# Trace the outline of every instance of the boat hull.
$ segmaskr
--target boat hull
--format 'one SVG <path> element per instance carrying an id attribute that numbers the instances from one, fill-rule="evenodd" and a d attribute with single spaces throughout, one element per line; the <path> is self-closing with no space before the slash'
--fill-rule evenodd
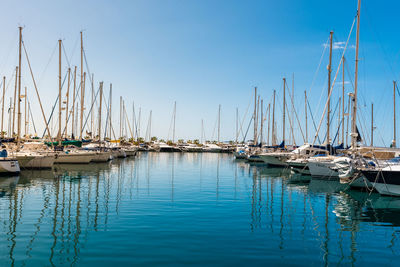
<path id="1" fill-rule="evenodd" d="M 373 186 L 379 193 L 383 195 L 400 196 L 400 171 L 396 171 L 374 170 L 362 170 L 361 172 L 365 177 Z"/>
<path id="2" fill-rule="evenodd" d="M 339 178 L 339 173 L 335 170 L 331 168 L 335 168 L 335 164 L 333 162 L 329 161 L 320 162 L 316 161 L 309 161 L 308 163 L 308 167 L 310 171 L 312 178 L 317 178 L 322 179 L 333 180 L 331 179 L 338 180 Z"/>
<path id="3" fill-rule="evenodd" d="M 0 175 L 16 174 L 20 172 L 20 167 L 18 161 L 13 159 L 0 159 Z"/>
<path id="4" fill-rule="evenodd" d="M 288 157 L 284 155 L 281 156 L 277 155 L 259 155 L 263 162 L 271 166 L 281 167 L 285 167 L 288 166 L 287 162 Z"/>
<path id="5" fill-rule="evenodd" d="M 20 165 L 20 168 L 25 169 L 49 169 L 53 167 L 55 160 L 55 156 L 53 155 L 20 155 L 22 156 L 17 155 L 16 157 Z"/>
<path id="6" fill-rule="evenodd" d="M 109 161 L 111 156 L 111 152 L 96 152 L 95 156 L 94 157 L 91 161 L 92 162 L 98 163 L 101 162 L 107 162 Z"/>
<path id="7" fill-rule="evenodd" d="M 54 163 L 61 164 L 87 164 L 89 163 L 94 159 L 95 155 L 94 153 L 59 153 Z"/>

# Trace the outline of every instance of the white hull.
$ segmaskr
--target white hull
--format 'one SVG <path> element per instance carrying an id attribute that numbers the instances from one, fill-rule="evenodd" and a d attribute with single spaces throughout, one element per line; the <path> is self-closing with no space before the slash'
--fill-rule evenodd
<path id="1" fill-rule="evenodd" d="M 264 163 L 275 166 L 279 166 L 283 167 L 288 166 L 287 162 L 286 161 L 288 160 L 288 156 L 285 154 L 282 155 L 276 154 L 271 155 L 267 154 L 262 154 L 258 156 L 263 160 Z"/>
<path id="2" fill-rule="evenodd" d="M 95 157 L 95 153 L 87 152 L 82 152 L 84 153 L 78 152 L 71 152 L 67 154 L 67 153 L 64 152 L 59 154 L 55 161 L 55 163 L 62 164 L 87 164 L 91 162 Z"/>
<path id="3" fill-rule="evenodd" d="M 314 178 L 333 179 L 339 179 L 339 173 L 331 168 L 335 168 L 335 164 L 331 161 L 308 161 L 308 166 L 311 176 Z"/>
<path id="4" fill-rule="evenodd" d="M 98 163 L 99 162 L 105 162 L 109 161 L 111 156 L 111 152 L 108 152 L 103 151 L 99 152 L 96 152 L 96 153 L 91 161 L 94 162 Z"/>
<path id="5" fill-rule="evenodd" d="M 17 154 L 16 157 L 19 163 L 21 169 L 45 169 L 52 168 L 53 165 L 55 161 L 55 156 L 53 155 L 43 155 L 39 154 L 35 155 L 21 155 Z"/>
<path id="6" fill-rule="evenodd" d="M 125 149 L 126 156 L 129 157 L 136 156 L 137 150 L 133 149 Z"/>
<path id="7" fill-rule="evenodd" d="M 13 174 L 18 173 L 20 172 L 20 168 L 19 164 L 17 160 L 7 159 L 0 159 L 0 174 Z"/>
<path id="8" fill-rule="evenodd" d="M 289 161 L 287 162 L 293 172 L 296 173 L 303 175 L 311 175 L 308 167 L 308 163 L 304 161 L 297 161 L 293 160 L 295 161 Z"/>
<path id="9" fill-rule="evenodd" d="M 243 153 L 233 152 L 236 159 L 247 159 L 248 157 L 246 153 Z"/>

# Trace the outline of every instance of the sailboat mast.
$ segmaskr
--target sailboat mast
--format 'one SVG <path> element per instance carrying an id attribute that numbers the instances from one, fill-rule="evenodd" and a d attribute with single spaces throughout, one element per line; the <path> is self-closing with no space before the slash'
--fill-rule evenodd
<path id="1" fill-rule="evenodd" d="M 99 109 L 98 126 L 98 132 L 99 144 L 101 141 L 101 123 L 102 109 L 102 105 L 103 89 L 103 82 L 101 82 L 100 85 L 100 100 Z"/>
<path id="2" fill-rule="evenodd" d="M 75 140 L 75 109 L 76 87 L 76 78 L 77 66 L 75 66 L 74 71 L 74 80 L 73 95 L 72 112 L 72 122 L 71 135 Z"/>
<path id="3" fill-rule="evenodd" d="M 68 77 L 67 86 L 66 101 L 65 124 L 65 138 L 69 137 L 68 136 L 68 124 L 69 106 L 69 100 L 70 82 L 70 78 L 71 68 L 68 68 Z"/>
<path id="4" fill-rule="evenodd" d="M 286 93 L 285 95 L 286 89 L 286 78 L 283 78 L 283 119 L 282 121 L 283 125 L 282 129 L 283 133 L 282 134 L 283 141 L 285 144 L 285 119 L 286 115 L 285 117 L 286 105 Z"/>
<path id="5" fill-rule="evenodd" d="M 218 138 L 217 142 L 219 145 L 220 141 L 220 117 L 221 109 L 221 105 L 219 105 L 218 116 Z"/>
<path id="6" fill-rule="evenodd" d="M 83 80 L 81 90 L 81 104 L 80 121 L 80 139 L 82 142 L 83 138 L 83 120 L 84 102 L 85 90 L 86 76 L 86 72 L 84 72 L 83 75 Z"/>
<path id="7" fill-rule="evenodd" d="M 81 46 L 81 64 L 80 68 L 81 74 L 80 86 L 81 94 L 81 100 L 80 123 L 80 130 L 79 139 L 82 140 L 83 128 L 82 130 L 83 124 L 83 112 L 84 100 L 83 102 L 84 96 L 84 85 L 83 62 L 83 33 L 81 30 L 80 34 Z"/>
<path id="8" fill-rule="evenodd" d="M 267 146 L 269 146 L 270 142 L 270 116 L 271 118 L 270 114 L 271 116 L 270 108 L 271 104 L 269 102 L 268 107 L 268 123 L 267 138 Z"/>
<path id="9" fill-rule="evenodd" d="M 93 107 L 94 103 L 94 75 L 92 72 L 91 87 L 91 104 Z M 93 140 L 94 134 L 94 112 L 91 111 L 91 137 Z"/>
<path id="10" fill-rule="evenodd" d="M 119 135 L 120 139 L 121 139 L 123 133 L 122 132 L 122 96 L 120 96 L 120 114 L 119 118 L 120 116 L 119 121 L 120 130 L 119 133 L 120 131 Z"/>
<path id="11" fill-rule="evenodd" d="M 356 126 L 357 112 L 357 103 L 358 83 L 358 64 L 359 58 L 358 60 L 359 46 L 359 36 L 360 20 L 360 16 L 361 0 L 358 0 L 357 19 L 356 43 L 355 64 L 355 77 L 354 90 L 353 103 L 352 110 L 353 108 L 352 116 L 353 114 L 352 121 L 352 125 L 351 131 L 352 129 L 351 140 L 351 146 L 354 150 L 356 147 L 357 139 L 358 135 Z"/>
<path id="12" fill-rule="evenodd" d="M 254 120 L 254 135 L 253 142 L 254 140 L 254 145 L 256 145 L 257 141 L 257 120 L 256 116 L 257 108 L 257 87 L 255 87 L 254 90 L 255 91 L 254 94 L 254 112 L 253 116 Z"/>
<path id="13" fill-rule="evenodd" d="M 296 146 L 295 138 L 294 133 L 294 98 L 294 93 L 293 88 L 295 87 L 292 87 L 292 93 L 291 95 L 289 91 L 289 93 L 292 105 L 291 114 L 292 112 L 291 116 L 288 116 L 290 128 L 291 130 L 291 136 L 288 137 L 291 137 L 291 142 L 289 143 L 295 146 Z M 304 140 L 304 134 L 303 136 L 303 142 Z M 291 85 L 294 86 L 294 83 Z M 294 80 L 294 75 L 293 78 Z M 289 113 L 289 108 L 288 111 Z"/>
<path id="14" fill-rule="evenodd" d="M 260 100 L 260 96 L 258 96 L 257 101 L 257 109 L 256 116 L 256 120 L 255 120 L 257 124 L 257 134 L 255 140 L 255 144 L 258 145 L 258 128 L 259 116 Z"/>
<path id="15" fill-rule="evenodd" d="M 58 100 L 59 104 L 58 125 L 59 126 L 57 138 L 58 144 L 58 146 L 61 146 L 61 127 L 62 109 L 62 105 L 61 84 L 61 49 L 62 41 L 61 39 L 58 41 L 59 45 L 59 73 L 58 77 L 59 83 L 59 89 Z"/>
<path id="16" fill-rule="evenodd" d="M 345 103 L 345 94 L 344 96 L 345 90 L 345 58 L 343 55 L 342 62 L 342 96 L 342 130 L 342 144 L 344 144 L 344 127 Z"/>
<path id="17" fill-rule="evenodd" d="M 332 61 L 332 43 L 333 31 L 331 31 L 330 34 L 330 49 L 328 71 L 328 91 L 327 110 L 327 118 L 326 116 L 327 122 L 326 121 L 327 125 L 326 144 L 330 144 L 331 140 L 330 139 L 330 101 L 331 83 L 331 75 L 332 67 L 331 69 Z"/>
<path id="18" fill-rule="evenodd" d="M 396 147 L 396 98 L 395 94 L 396 86 L 396 81 L 393 81 L 393 136 L 392 147 Z"/>
<path id="19" fill-rule="evenodd" d="M 173 140 L 172 140 L 174 144 L 175 142 L 175 134 L 176 118 L 176 100 L 174 103 L 174 112 L 173 117 L 174 115 L 173 120 Z"/>
<path id="20" fill-rule="evenodd" d="M 12 137 L 13 135 L 11 126 L 12 118 L 12 111 L 11 113 L 12 107 L 12 97 L 10 97 L 10 103 L 8 111 L 9 109 L 9 116 L 8 121 L 9 119 L 8 127 L 9 137 Z"/>
<path id="21" fill-rule="evenodd" d="M 1 137 L 4 137 L 4 128 L 3 130 L 4 122 L 4 102 L 5 98 L 4 100 L 5 94 L 5 86 L 6 78 L 7 77 L 3 76 L 3 86 L 2 103 L 2 110 L 1 127 Z"/>
<path id="22" fill-rule="evenodd" d="M 18 66 L 16 67 L 15 80 L 14 97 L 13 99 L 14 103 L 13 102 L 12 117 L 12 128 L 11 137 L 13 137 L 15 133 L 15 121 L 16 103 L 17 96 L 18 82 Z"/>
<path id="23" fill-rule="evenodd" d="M 141 107 L 139 107 L 138 123 L 138 140 L 141 136 L 140 132 L 141 128 Z"/>
<path id="24" fill-rule="evenodd" d="M 260 112 L 261 116 L 260 133 L 260 140 L 261 146 L 262 148 L 263 140 L 263 126 L 264 122 L 263 107 L 263 99 L 261 99 L 261 108 Z"/>
<path id="25" fill-rule="evenodd" d="M 21 125 L 21 107 L 20 103 L 21 95 L 21 57 L 22 39 L 22 27 L 19 27 L 19 58 L 18 77 L 18 117 L 17 136 L 17 147 L 19 150 L 20 143 Z"/>
<path id="26" fill-rule="evenodd" d="M 110 82 L 109 102 L 109 117 L 108 115 L 109 119 L 109 138 L 112 139 L 112 112 L 111 114 L 112 108 L 112 85 Z"/>
<path id="27" fill-rule="evenodd" d="M 374 107 L 372 102 L 371 105 L 371 147 L 373 146 L 373 142 L 374 138 L 373 134 L 374 130 Z"/>
<path id="28" fill-rule="evenodd" d="M 273 95 L 273 107 L 272 124 L 272 141 L 271 145 L 274 146 L 276 144 L 275 133 L 275 102 L 276 90 L 274 90 Z"/>
<path id="29" fill-rule="evenodd" d="M 307 104 L 307 95 L 306 91 L 304 91 L 305 97 L 305 128 L 306 142 L 308 142 L 308 119 L 307 115 L 308 117 Z"/>
<path id="30" fill-rule="evenodd" d="M 27 119 L 27 87 L 25 86 L 24 103 L 24 121 L 25 119 L 24 128 L 24 135 L 26 139 L 27 136 L 27 122 L 28 124 Z"/>

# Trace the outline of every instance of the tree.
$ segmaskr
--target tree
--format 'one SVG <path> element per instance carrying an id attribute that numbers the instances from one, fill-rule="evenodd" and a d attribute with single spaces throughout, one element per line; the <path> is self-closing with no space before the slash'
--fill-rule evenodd
<path id="1" fill-rule="evenodd" d="M 157 137 L 153 136 L 152 138 L 151 136 L 151 141 L 154 142 L 155 142 L 159 139 Z"/>

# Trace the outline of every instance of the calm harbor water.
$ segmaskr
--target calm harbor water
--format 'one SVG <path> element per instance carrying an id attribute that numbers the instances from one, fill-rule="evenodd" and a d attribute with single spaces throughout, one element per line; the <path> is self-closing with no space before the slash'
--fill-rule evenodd
<path id="1" fill-rule="evenodd" d="M 142 153 L 135 159 L 116 160 L 108 164 L 72 165 L 61 165 L 50 171 L 25 171 L 18 177 L 0 177 L 0 266 L 60 266 L 191 265 L 322 265 L 326 264 L 357 265 L 398 265 L 399 253 L 400 199 L 386 197 L 353 190 L 343 192 L 343 186 L 334 182 L 329 183 L 314 180 L 307 184 L 290 183 L 289 174 L 284 169 L 273 169 L 234 160 L 230 154 L 187 153 Z"/>

